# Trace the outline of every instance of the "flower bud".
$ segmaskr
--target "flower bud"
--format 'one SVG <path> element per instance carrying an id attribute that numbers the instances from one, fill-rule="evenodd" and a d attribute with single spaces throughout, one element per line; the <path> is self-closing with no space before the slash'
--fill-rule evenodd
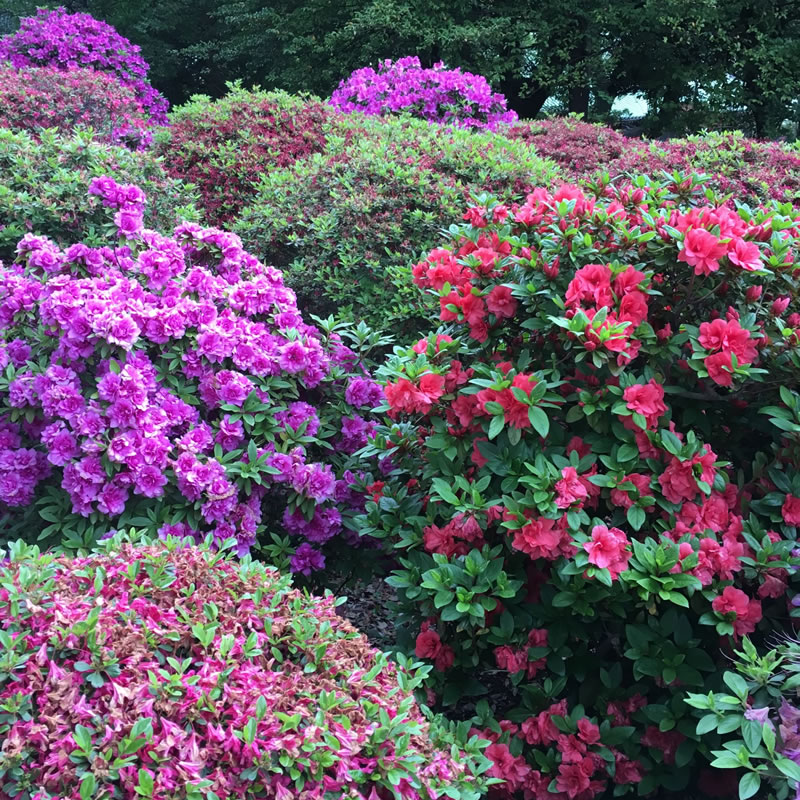
<path id="1" fill-rule="evenodd" d="M 749 303 L 754 303 L 759 300 L 763 292 L 763 285 L 754 285 L 749 287 L 748 288 L 746 294 L 746 301 Z"/>

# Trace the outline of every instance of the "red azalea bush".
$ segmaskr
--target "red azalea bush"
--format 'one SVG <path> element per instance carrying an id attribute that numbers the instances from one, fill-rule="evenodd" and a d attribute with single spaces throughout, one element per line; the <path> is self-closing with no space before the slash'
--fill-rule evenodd
<path id="1" fill-rule="evenodd" d="M 398 347 L 382 371 L 392 424 L 379 434 L 376 450 L 392 458 L 393 471 L 374 489 L 363 531 L 389 540 L 401 563 L 390 582 L 399 593 L 407 647 L 432 662 L 444 704 L 489 694 L 477 703 L 472 723 L 491 739 L 492 774 L 507 779 L 490 797 L 582 800 L 636 792 L 674 798 L 732 797 L 737 773 L 708 773 L 706 755 L 721 743 L 719 733 L 698 728 L 685 694 L 718 689 L 731 644 L 746 634 L 763 643 L 788 625 L 800 514 L 800 215 L 788 204 L 755 210 L 715 205 L 690 186 L 680 190 L 642 178 L 591 194 L 569 184 L 553 192 L 538 188 L 522 204 L 506 205 L 485 196 L 413 272 L 416 285 L 439 298 L 441 329 L 407 349 Z"/>
<path id="2" fill-rule="evenodd" d="M 760 141 L 746 138 L 739 132 L 710 133 L 679 139 L 655 142 L 628 138 L 606 126 L 587 123 L 570 117 L 516 124 L 507 129 L 509 138 L 520 138 L 533 145 L 542 156 L 553 159 L 575 179 L 592 178 L 605 171 L 614 179 L 622 175 L 674 173 L 702 173 L 708 176 L 707 185 L 719 192 L 728 193 L 738 200 L 758 203 L 763 200 L 791 201 L 796 205 L 800 204 L 800 155 L 781 143 Z"/>
<path id="3" fill-rule="evenodd" d="M 53 128 L 60 132 L 69 134 L 77 126 L 92 128 L 100 140 L 110 143 L 127 145 L 135 149 L 147 146 L 152 139 L 149 118 L 133 90 L 119 83 L 113 76 L 90 69 L 59 70 L 53 67 L 29 67 L 16 70 L 10 67 L 0 67 L 0 127 L 35 132 L 47 128 Z"/>
<path id="4" fill-rule="evenodd" d="M 314 598 L 291 589 L 289 580 L 248 560 L 241 564 L 174 540 L 167 547 L 122 545 L 121 550 L 74 559 L 52 557 L 18 544 L 0 564 L 0 741 L 0 795 L 9 800 L 85 800 L 92 797 L 193 800 L 255 796 L 272 800 L 346 798 L 353 800 L 430 800 L 446 797 L 478 800 L 487 760 L 479 754 L 479 742 L 418 707 L 411 693 L 426 671 L 405 661 L 396 667 L 337 615 L 334 597 Z"/>
<path id="5" fill-rule="evenodd" d="M 326 140 L 325 126 L 335 113 L 318 99 L 294 97 L 283 92 L 247 91 L 237 84 L 230 84 L 228 94 L 215 102 L 204 96 L 197 96 L 170 114 L 171 127 L 161 146 L 171 174 L 175 177 L 191 181 L 200 190 L 204 210 L 209 221 L 217 225 L 233 220 L 255 195 L 259 180 L 273 170 L 287 166 L 324 148 Z"/>

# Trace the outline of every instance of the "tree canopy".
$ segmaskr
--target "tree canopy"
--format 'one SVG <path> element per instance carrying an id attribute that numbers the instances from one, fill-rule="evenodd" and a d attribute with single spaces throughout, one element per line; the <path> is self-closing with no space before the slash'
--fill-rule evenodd
<path id="1" fill-rule="evenodd" d="M 227 81 L 240 79 L 245 83 L 327 96 L 353 69 L 387 58 L 416 55 L 429 64 L 440 60 L 485 75 L 522 117 L 534 117 L 546 103 L 596 119 L 606 119 L 615 98 L 634 92 L 648 101 L 652 131 L 680 133 L 705 127 L 741 126 L 760 136 L 779 134 L 783 120 L 800 117 L 800 0 L 698 0 L 690 5 L 683 0 L 548 0 L 495 0 L 490 4 L 477 0 L 197 0 L 74 0 L 63 5 L 105 19 L 142 47 L 145 58 L 151 63 L 153 83 L 176 103 L 195 93 L 221 95 Z M 6 20 L 32 11 L 30 0 L 0 0 Z"/>

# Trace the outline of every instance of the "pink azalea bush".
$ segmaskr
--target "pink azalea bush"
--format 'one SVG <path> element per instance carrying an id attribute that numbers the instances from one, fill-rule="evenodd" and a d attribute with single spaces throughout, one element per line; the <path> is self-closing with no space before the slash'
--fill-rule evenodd
<path id="1" fill-rule="evenodd" d="M 0 268 L 0 475 L 0 509 L 6 529 L 31 538 L 84 549 L 117 527 L 144 526 L 153 533 L 236 538 L 239 555 L 247 552 L 262 531 L 294 534 L 304 542 L 292 558 L 292 570 L 308 574 L 326 563 L 320 547 L 346 531 L 349 517 L 364 505 L 355 488 L 365 475 L 351 455 L 368 443 L 376 427 L 369 410 L 381 403 L 382 391 L 331 322 L 324 331 L 305 323 L 280 272 L 247 253 L 236 235 L 187 221 L 168 236 L 143 226 L 147 198 L 137 186 L 96 177 L 88 190 L 113 214 L 113 234 L 102 247 L 75 244 L 62 248 L 45 237 L 28 233 L 17 245 L 17 262 Z"/>
<path id="2" fill-rule="evenodd" d="M 638 174 L 660 175 L 665 172 L 678 175 L 690 183 L 689 173 L 704 174 L 706 186 L 741 201 L 757 204 L 763 200 L 790 201 L 800 206 L 800 155 L 782 143 L 748 139 L 739 132 L 708 133 L 685 138 L 649 142 L 645 140 L 628 138 L 608 127 L 568 117 L 519 123 L 508 128 L 506 134 L 509 138 L 520 139 L 532 144 L 542 156 L 553 159 L 575 180 L 592 180 L 607 172 L 611 179 Z"/>
<path id="3" fill-rule="evenodd" d="M 54 557 L 17 543 L 0 566 L 0 638 L 5 652 L 0 663 L 0 795 L 9 800 L 84 800 L 88 797 L 141 798 L 229 798 L 391 800 L 432 800 L 443 797 L 478 800 L 486 766 L 475 737 L 470 740 L 417 705 L 412 694 L 426 672 L 410 662 L 391 663 L 337 614 L 334 596 L 311 597 L 291 589 L 289 580 L 248 560 L 240 563 L 172 539 L 167 547 L 122 545 L 118 551 L 81 558 Z"/>
<path id="4" fill-rule="evenodd" d="M 77 68 L 65 71 L 52 67 L 27 67 L 17 70 L 9 66 L 0 66 L 0 127 L 36 132 L 50 127 L 68 135 L 77 126 L 91 128 L 101 141 L 129 146 L 134 149 L 145 148 L 152 141 L 152 132 L 148 116 L 132 89 L 122 84 L 111 75 L 91 69 Z"/>
<path id="5" fill-rule="evenodd" d="M 493 91 L 484 77 L 457 69 L 449 69 L 441 61 L 428 68 L 423 68 L 418 57 L 411 56 L 392 61 L 388 59 L 380 63 L 377 69 L 366 67 L 356 70 L 346 79 L 342 80 L 330 99 L 331 105 L 345 113 L 360 113 L 380 116 L 405 112 L 426 120 L 466 128 L 487 128 L 493 130 L 504 123 L 510 123 L 517 119 L 516 113 L 507 109 L 505 96 Z"/>
<path id="6" fill-rule="evenodd" d="M 122 85 L 132 89 L 154 125 L 165 125 L 168 102 L 147 80 L 148 65 L 141 56 L 139 47 L 120 35 L 112 26 L 85 13 L 69 14 L 64 7 L 52 9 L 39 9 L 35 16 L 22 18 L 19 29 L 0 40 L 0 60 L 7 60 L 16 69 L 33 66 L 49 66 L 64 71 L 80 68 L 90 68 L 113 75 Z"/>
<path id="7" fill-rule="evenodd" d="M 748 634 L 760 645 L 787 629 L 799 556 L 800 497 L 800 217 L 790 204 L 733 209 L 689 186 L 638 178 L 632 183 L 598 187 L 597 195 L 573 185 L 534 190 L 522 204 L 505 204 L 484 195 L 413 270 L 414 283 L 439 301 L 440 328 L 409 347 L 398 346 L 381 372 L 391 423 L 379 430 L 373 451 L 391 459 L 393 471 L 373 488 L 362 532 L 385 538 L 401 562 L 389 582 L 398 590 L 405 647 L 434 665 L 433 688 L 445 706 L 475 696 L 474 726 L 491 740 L 492 775 L 506 779 L 489 797 L 577 800 L 630 794 L 682 798 L 733 797 L 738 775 L 708 769 L 721 736 L 698 725 L 686 695 L 719 690 L 731 645 Z"/>

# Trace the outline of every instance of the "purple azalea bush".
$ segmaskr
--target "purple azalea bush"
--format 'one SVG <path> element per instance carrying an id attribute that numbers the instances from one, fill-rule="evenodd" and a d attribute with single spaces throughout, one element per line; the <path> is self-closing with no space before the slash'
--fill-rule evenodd
<path id="1" fill-rule="evenodd" d="M 16 69 L 33 66 L 51 66 L 66 71 L 78 68 L 90 68 L 115 75 L 121 84 L 132 89 L 154 125 L 167 125 L 168 101 L 147 80 L 148 64 L 141 56 L 139 47 L 120 35 L 112 26 L 85 13 L 70 13 L 63 7 L 52 9 L 39 9 L 34 16 L 22 18 L 18 30 L 0 40 L 0 60 L 8 60 Z"/>
<path id="2" fill-rule="evenodd" d="M 396 61 L 386 60 L 380 63 L 377 70 L 370 67 L 358 69 L 340 83 L 330 99 L 331 105 L 345 113 L 361 113 L 380 116 L 403 112 L 430 121 L 466 128 L 486 128 L 494 130 L 503 123 L 514 123 L 518 115 L 507 107 L 506 99 L 502 94 L 493 92 L 489 83 L 483 76 L 448 68 L 440 61 L 429 68 L 423 68 L 418 57 L 409 56 Z"/>
<path id="3" fill-rule="evenodd" d="M 800 682 L 800 641 L 788 638 L 763 653 L 759 652 L 749 638 L 744 637 L 741 650 L 734 651 L 730 670 L 723 674 L 726 692 L 688 693 L 685 702 L 704 713 L 697 723 L 697 730 L 709 744 L 706 750 L 712 766 L 734 777 L 732 783 L 738 784 L 738 799 L 743 800 L 753 797 L 774 797 L 780 800 L 800 800 L 800 704 L 796 693 Z M 790 601 L 790 615 L 796 619 L 800 614 L 800 594 Z"/>
<path id="4" fill-rule="evenodd" d="M 362 486 L 372 480 L 354 454 L 367 444 L 376 426 L 370 410 L 382 402 L 382 389 L 370 378 L 361 354 L 371 335 L 362 325 L 355 333 L 326 319 L 317 327 L 306 324 L 280 272 L 245 252 L 237 235 L 186 221 L 170 237 L 144 227 L 145 194 L 137 187 L 95 177 L 89 188 L 113 214 L 109 245 L 92 248 L 80 243 L 62 249 L 46 237 L 28 234 L 18 243 L 16 263 L 0 266 L 0 508 L 0 528 L 5 534 L 84 550 L 112 530 L 136 527 L 155 532 L 222 541 L 235 537 L 239 554 L 247 553 L 262 532 L 270 535 L 276 561 L 306 575 L 324 566 L 323 545 L 345 536 L 349 546 L 357 542 L 349 521 L 365 507 Z"/>

